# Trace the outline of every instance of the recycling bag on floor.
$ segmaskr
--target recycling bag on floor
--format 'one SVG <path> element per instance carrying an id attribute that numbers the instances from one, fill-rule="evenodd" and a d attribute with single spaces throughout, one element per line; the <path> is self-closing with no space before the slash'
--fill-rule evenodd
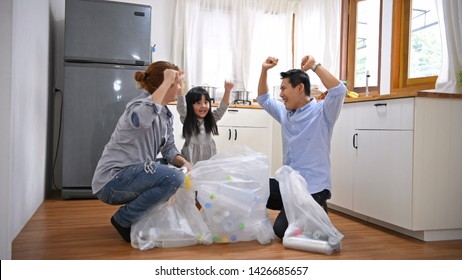
<path id="1" fill-rule="evenodd" d="M 142 250 L 150 249 L 156 247 L 177 247 L 188 246 L 198 244 L 211 244 L 211 234 L 200 213 L 195 204 L 195 193 L 189 189 L 181 187 L 177 191 L 168 201 L 157 205 L 151 209 L 132 225 L 131 234 L 131 240 L 132 247 Z"/>
<path id="2" fill-rule="evenodd" d="M 287 248 L 302 250 L 320 253 L 329 254 L 341 250 L 341 241 L 344 237 L 333 225 L 324 209 L 316 202 L 308 191 L 308 186 L 306 181 L 299 173 L 288 166 L 283 166 L 276 171 L 275 177 L 279 184 L 284 207 L 289 225 L 284 235 L 283 241 L 283 245 Z"/>
<path id="3" fill-rule="evenodd" d="M 234 145 L 228 149 L 222 151 L 209 160 L 197 162 L 189 173 L 191 188 L 197 191 L 197 199 L 202 207 L 201 212 L 206 223 L 212 235 L 212 242 L 217 243 L 224 243 L 257 240 L 262 244 L 269 244 L 274 237 L 274 232 L 269 218 L 266 211 L 266 205 L 269 194 L 269 170 L 268 159 L 264 154 L 256 152 L 247 146 L 239 145 Z"/>

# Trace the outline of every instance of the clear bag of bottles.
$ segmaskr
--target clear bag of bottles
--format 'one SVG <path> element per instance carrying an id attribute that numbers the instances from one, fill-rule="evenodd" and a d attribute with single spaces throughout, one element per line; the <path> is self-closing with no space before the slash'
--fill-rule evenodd
<path id="1" fill-rule="evenodd" d="M 343 235 L 334 227 L 325 211 L 313 198 L 309 192 L 307 182 L 299 173 L 288 166 L 283 166 L 276 171 L 275 178 L 278 180 L 285 211 L 289 225 L 283 237 L 283 245 L 287 248 L 309 251 L 319 253 L 330 254 L 341 250 L 341 242 Z"/>
<path id="2" fill-rule="evenodd" d="M 257 240 L 262 244 L 269 244 L 274 237 L 274 233 L 271 223 L 266 211 L 266 203 L 269 196 L 269 167 L 266 155 L 254 151 L 249 147 L 241 145 L 234 145 L 213 157 L 209 160 L 197 162 L 189 173 L 192 188 L 198 191 L 197 199 L 202 207 L 201 212 L 206 223 L 212 234 L 212 242 L 217 243 L 226 243 L 244 241 Z"/>
<path id="3" fill-rule="evenodd" d="M 132 247 L 142 250 L 150 249 L 156 247 L 161 247 L 165 248 L 172 247 L 179 247 L 200 244 L 211 244 L 211 234 L 200 213 L 195 204 L 195 193 L 191 190 L 183 187 L 179 189 L 168 201 L 157 205 L 151 209 L 132 225 L 131 234 L 131 241 Z"/>

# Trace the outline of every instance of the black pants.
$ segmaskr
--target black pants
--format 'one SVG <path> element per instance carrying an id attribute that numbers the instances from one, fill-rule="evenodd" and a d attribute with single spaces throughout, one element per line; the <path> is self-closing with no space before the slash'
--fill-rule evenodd
<path id="1" fill-rule="evenodd" d="M 288 226 L 288 221 L 285 212 L 279 187 L 279 182 L 271 177 L 270 180 L 270 195 L 266 207 L 273 210 L 281 210 L 276 219 L 273 226 L 274 231 L 276 235 L 282 240 L 285 232 Z M 312 194 L 312 196 L 317 203 L 328 213 L 327 203 L 326 201 L 331 198 L 331 194 L 329 190 L 326 189 L 318 193 Z"/>

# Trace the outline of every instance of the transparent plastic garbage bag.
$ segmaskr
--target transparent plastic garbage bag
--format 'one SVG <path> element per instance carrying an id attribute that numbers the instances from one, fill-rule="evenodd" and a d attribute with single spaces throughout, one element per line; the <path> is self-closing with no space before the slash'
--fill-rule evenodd
<path id="1" fill-rule="evenodd" d="M 269 217 L 266 210 L 266 205 L 269 195 L 269 169 L 267 156 L 257 152 L 246 146 L 240 145 L 234 145 L 216 155 L 209 160 L 197 162 L 188 174 L 191 186 L 198 194 L 197 199 L 202 207 L 201 212 L 206 223 L 212 234 L 212 242 L 217 243 L 224 243 L 257 240 L 262 244 L 268 244 L 275 237 Z"/>
<path id="2" fill-rule="evenodd" d="M 341 250 L 341 242 L 343 236 L 333 225 L 324 209 L 316 202 L 308 191 L 308 186 L 306 181 L 299 173 L 288 166 L 283 166 L 276 171 L 275 178 L 279 182 L 281 195 L 289 225 L 284 235 L 283 241 L 283 245 L 287 248 L 309 251 L 319 253 L 330 254 Z"/>
<path id="3" fill-rule="evenodd" d="M 188 246 L 198 244 L 211 244 L 211 234 L 200 213 L 195 204 L 195 193 L 189 189 L 181 187 L 177 191 L 168 201 L 157 205 L 151 209 L 132 225 L 131 234 L 131 240 L 132 247 L 142 250 L 150 249 L 156 247 L 162 247 L 164 248 Z"/>

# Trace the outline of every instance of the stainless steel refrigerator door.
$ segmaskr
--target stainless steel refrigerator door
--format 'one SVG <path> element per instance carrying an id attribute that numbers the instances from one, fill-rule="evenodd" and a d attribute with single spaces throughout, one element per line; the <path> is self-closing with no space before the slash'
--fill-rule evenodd
<path id="1" fill-rule="evenodd" d="M 134 79 L 134 73 L 138 70 L 144 70 L 144 67 L 89 64 L 66 63 L 64 68 L 65 74 L 63 97 L 63 104 L 62 149 L 63 154 L 62 161 L 62 176 L 63 190 L 77 188 L 90 188 L 94 172 L 105 145 L 109 140 L 119 118 L 123 112 L 127 103 L 143 91 L 136 88 L 136 83 Z"/>
<path id="2" fill-rule="evenodd" d="M 105 63 L 140 65 L 149 65 L 151 58 L 150 40 L 151 32 L 151 6 L 107 1 L 83 0 L 66 0 L 65 9 L 65 38 L 64 57 L 65 61 L 81 62 L 86 61 Z"/>

